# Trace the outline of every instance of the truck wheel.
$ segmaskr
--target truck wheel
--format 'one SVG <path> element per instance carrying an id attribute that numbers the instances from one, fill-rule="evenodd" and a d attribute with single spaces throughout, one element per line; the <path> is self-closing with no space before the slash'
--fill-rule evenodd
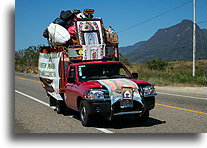
<path id="1" fill-rule="evenodd" d="M 146 123 L 149 118 L 149 110 L 148 110 L 146 111 L 145 111 L 138 115 L 135 115 L 136 120 L 141 123 Z"/>
<path id="2" fill-rule="evenodd" d="M 56 111 L 59 115 L 60 114 L 64 113 L 65 108 L 64 103 L 63 101 L 57 101 L 56 104 Z"/>
<path id="3" fill-rule="evenodd" d="M 92 116 L 88 115 L 86 108 L 81 100 L 80 109 L 79 107 L 80 119 L 83 126 L 90 126 L 91 124 L 91 117 Z"/>

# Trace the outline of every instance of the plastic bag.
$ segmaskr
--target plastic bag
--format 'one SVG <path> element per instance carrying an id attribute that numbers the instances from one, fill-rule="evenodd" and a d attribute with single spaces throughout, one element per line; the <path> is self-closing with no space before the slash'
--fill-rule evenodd
<path id="1" fill-rule="evenodd" d="M 66 44 L 69 40 L 70 39 L 70 35 L 68 31 L 63 27 L 57 24 L 51 23 L 48 27 L 49 37 L 49 41 L 51 45 L 55 46 L 62 45 Z"/>

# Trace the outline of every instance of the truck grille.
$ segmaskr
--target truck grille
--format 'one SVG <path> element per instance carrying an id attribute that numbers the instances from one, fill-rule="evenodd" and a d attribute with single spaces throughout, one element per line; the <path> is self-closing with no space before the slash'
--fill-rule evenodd
<path id="1" fill-rule="evenodd" d="M 116 113 L 122 112 L 137 111 L 142 111 L 143 106 L 140 102 L 136 101 L 133 101 L 133 107 L 121 108 L 120 105 L 120 101 L 118 101 L 112 105 L 113 112 Z"/>

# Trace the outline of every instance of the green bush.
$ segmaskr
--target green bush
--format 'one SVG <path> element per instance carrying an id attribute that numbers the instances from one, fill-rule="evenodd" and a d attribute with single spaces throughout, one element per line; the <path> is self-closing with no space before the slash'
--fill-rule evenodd
<path id="1" fill-rule="evenodd" d="M 207 78 L 206 73 L 207 75 L 207 70 L 206 66 L 207 64 L 207 60 L 200 60 L 196 62 L 196 76 L 192 77 L 192 61 L 175 61 L 167 62 L 167 64 L 168 65 L 164 64 L 163 65 L 166 65 L 164 69 L 163 67 L 162 70 L 158 70 L 158 66 L 163 64 L 156 64 L 159 65 L 155 67 L 157 68 L 151 68 L 151 69 L 147 67 L 147 63 L 132 63 L 132 67 L 127 67 L 133 72 L 137 72 L 139 75 L 139 79 L 149 82 L 156 85 L 163 86 L 170 86 L 168 85 L 175 86 L 207 86 Z M 156 65 L 155 63 L 158 63 L 153 61 L 153 64 L 149 65 Z"/>
<path id="2" fill-rule="evenodd" d="M 39 52 L 40 46 L 31 46 L 26 49 L 18 50 L 20 51 L 15 51 L 15 70 L 20 72 L 37 73 L 38 62 Z"/>
<path id="3" fill-rule="evenodd" d="M 146 62 L 146 67 L 150 69 L 151 70 L 161 70 L 161 71 L 165 70 L 168 65 L 168 62 L 164 61 L 160 58 L 159 58 L 149 61 Z"/>

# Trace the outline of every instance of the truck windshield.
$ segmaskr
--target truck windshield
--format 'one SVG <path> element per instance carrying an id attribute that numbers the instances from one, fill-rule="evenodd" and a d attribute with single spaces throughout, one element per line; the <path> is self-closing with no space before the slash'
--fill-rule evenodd
<path id="1" fill-rule="evenodd" d="M 108 79 L 125 78 L 132 78 L 130 72 L 120 63 L 97 63 L 95 64 L 91 64 L 79 65 L 78 68 L 78 72 L 79 82 L 84 82 L 92 80 Z"/>

